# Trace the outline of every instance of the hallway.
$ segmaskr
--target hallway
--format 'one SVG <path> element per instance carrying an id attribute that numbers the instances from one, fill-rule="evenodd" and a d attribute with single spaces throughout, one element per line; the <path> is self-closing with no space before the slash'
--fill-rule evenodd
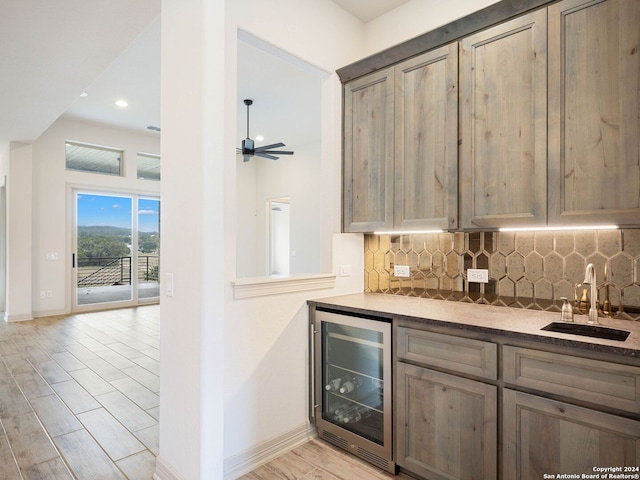
<path id="1" fill-rule="evenodd" d="M 10 480 L 31 479 L 50 480 L 73 479 L 101 480 L 122 479 L 148 480 L 152 478 L 158 446 L 159 394 L 159 304 L 125 309 L 41 318 L 32 321 L 11 323 L 0 322 L 0 421 L 3 428 L 0 432 L 0 478 Z"/>

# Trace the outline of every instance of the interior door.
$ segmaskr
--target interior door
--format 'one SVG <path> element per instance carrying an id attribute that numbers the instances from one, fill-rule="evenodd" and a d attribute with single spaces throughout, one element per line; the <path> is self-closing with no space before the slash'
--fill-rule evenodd
<path id="1" fill-rule="evenodd" d="M 74 311 L 78 311 L 129 306 L 158 300 L 159 294 L 159 199 L 139 196 L 135 194 L 107 193 L 77 190 L 73 195 L 74 212 L 72 266 L 72 305 Z"/>

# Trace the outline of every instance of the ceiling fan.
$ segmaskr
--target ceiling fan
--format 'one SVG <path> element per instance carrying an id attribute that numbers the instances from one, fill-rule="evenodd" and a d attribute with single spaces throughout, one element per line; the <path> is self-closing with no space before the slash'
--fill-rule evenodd
<path id="1" fill-rule="evenodd" d="M 259 147 L 256 148 L 253 139 L 249 138 L 249 107 L 253 104 L 253 100 L 245 98 L 244 103 L 247 107 L 247 138 L 242 141 L 242 148 L 237 148 L 237 153 L 244 156 L 244 162 L 248 162 L 252 156 L 257 156 L 273 160 L 280 158 L 276 155 L 293 155 L 294 151 L 288 151 L 272 150 L 272 149 L 286 146 L 282 143 L 277 143 Z"/>

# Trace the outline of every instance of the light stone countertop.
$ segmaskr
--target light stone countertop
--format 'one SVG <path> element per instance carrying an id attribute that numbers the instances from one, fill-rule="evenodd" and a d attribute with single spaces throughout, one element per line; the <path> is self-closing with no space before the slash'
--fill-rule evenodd
<path id="1" fill-rule="evenodd" d="M 426 324 L 520 339 L 555 345 L 640 359 L 640 322 L 600 317 L 601 326 L 632 332 L 625 341 L 615 341 L 579 335 L 558 333 L 541 330 L 541 328 L 552 322 L 560 322 L 560 313 L 489 305 L 392 295 L 369 293 L 359 293 L 308 300 L 309 305 L 336 309 L 346 313 L 350 313 L 416 321 Z M 586 324 L 587 316 L 575 314 L 574 319 L 575 323 Z"/>

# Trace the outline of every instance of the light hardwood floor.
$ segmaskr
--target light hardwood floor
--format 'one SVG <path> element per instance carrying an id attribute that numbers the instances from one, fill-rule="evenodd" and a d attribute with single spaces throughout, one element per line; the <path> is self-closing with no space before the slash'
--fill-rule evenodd
<path id="1" fill-rule="evenodd" d="M 239 480 L 279 480 L 283 479 L 292 480 L 370 480 L 411 479 L 407 476 L 402 474 L 395 476 L 381 470 L 340 449 L 322 440 L 314 439 L 284 454 L 243 476 Z"/>
<path id="2" fill-rule="evenodd" d="M 31 321 L 10 323 L 0 322 L 0 480 L 110 480 L 114 479 L 151 480 L 158 451 L 159 391 L 159 305 L 42 318 Z M 243 476 L 240 480 L 376 480 L 409 478 L 403 475 L 393 476 L 323 441 L 316 439 L 288 452 Z"/>
<path id="3" fill-rule="evenodd" d="M 50 317 L 24 322 L 0 323 L 0 480 L 61 480 L 66 479 L 109 480 L 114 479 L 151 480 L 155 467 L 155 458 L 158 452 L 159 388 L 159 305 L 149 305 L 135 308 Z"/>

